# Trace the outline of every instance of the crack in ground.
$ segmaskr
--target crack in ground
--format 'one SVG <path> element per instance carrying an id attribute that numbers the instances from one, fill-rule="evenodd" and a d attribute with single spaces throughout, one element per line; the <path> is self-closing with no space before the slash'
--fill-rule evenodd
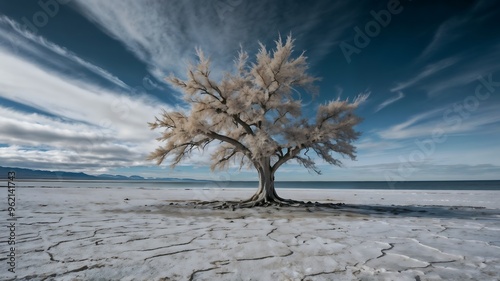
<path id="1" fill-rule="evenodd" d="M 420 268 L 424 269 L 427 268 L 434 267 L 434 264 L 449 263 L 453 262 L 457 262 L 459 260 L 451 260 L 447 261 L 438 261 L 426 262 L 429 263 L 427 266 L 423 267 L 416 267 L 408 268 L 408 270 L 413 269 Z"/>
<path id="2" fill-rule="evenodd" d="M 51 253 L 47 251 L 48 256 L 49 254 L 50 261 L 53 261 L 60 262 L 60 260 L 55 260 L 52 253 Z"/>
<path id="3" fill-rule="evenodd" d="M 387 243 L 391 246 L 389 248 L 385 249 L 381 249 L 382 254 L 379 256 L 375 258 L 378 259 L 384 257 L 386 255 L 386 251 L 388 251 L 394 248 L 395 244 L 393 243 Z"/>
<path id="4" fill-rule="evenodd" d="M 306 281 L 305 279 L 309 277 L 322 275 L 327 274 L 333 274 L 337 273 L 346 272 L 347 270 L 347 266 L 344 266 L 346 267 L 342 270 L 337 270 L 329 272 L 325 272 L 327 271 L 312 274 L 304 275 L 304 277 L 300 280 L 302 281 Z"/>
<path id="5" fill-rule="evenodd" d="M 161 254 L 149 257 L 144 259 L 144 261 L 148 260 L 149 259 L 157 258 L 158 257 L 172 255 L 180 253 L 193 251 L 200 250 L 203 248 L 198 248 L 196 249 L 190 249 L 178 251 L 164 254 Z"/>
<path id="6" fill-rule="evenodd" d="M 278 258 L 290 256 L 291 255 L 295 253 L 292 250 L 288 249 L 290 252 L 287 254 L 279 256 L 273 255 L 275 256 L 267 256 L 255 258 L 240 259 L 236 259 L 236 261 L 242 261 L 257 260 L 261 260 L 271 258 Z"/>
<path id="7" fill-rule="evenodd" d="M 93 235 L 91 236 L 79 238 L 78 239 L 68 240 L 60 241 L 53 245 L 48 247 L 47 250 L 48 251 L 52 248 L 53 248 L 60 245 L 60 244 L 74 241 L 83 240 L 85 239 L 94 238 L 97 233 L 100 229 L 96 229 L 98 230 L 95 230 Z"/>
<path id="8" fill-rule="evenodd" d="M 60 241 L 55 244 L 48 247 L 46 251 L 49 256 L 51 261 L 53 261 L 62 262 L 59 260 L 57 260 L 53 258 L 53 254 L 49 252 L 50 250 L 51 249 L 60 245 L 60 244 L 75 241 L 82 240 L 92 238 L 94 238 L 98 231 L 103 229 L 98 229 L 96 230 L 95 230 L 93 235 L 91 236 L 80 238 L 77 239 Z"/>
<path id="9" fill-rule="evenodd" d="M 29 240 L 21 240 L 20 238 L 19 243 L 23 243 L 32 242 L 39 240 L 44 240 L 40 237 L 36 237 L 38 238 L 34 238 Z"/>
<path id="10" fill-rule="evenodd" d="M 254 258 L 242 259 L 236 259 L 236 261 L 242 261 L 257 260 L 261 260 L 269 258 L 274 258 L 279 256 L 265 256 L 263 257 Z"/>
<path id="11" fill-rule="evenodd" d="M 18 237 L 20 240 L 23 239 L 28 239 L 39 238 L 40 236 L 41 230 L 39 230 L 38 233 L 34 234 L 36 233 L 26 233 L 18 235 Z M 34 236 L 28 236 L 30 235 L 36 235 Z"/>
<path id="12" fill-rule="evenodd" d="M 275 228 L 273 229 L 268 233 L 265 235 L 269 237 L 270 233 L 271 234 L 279 228 Z"/>
<path id="13" fill-rule="evenodd" d="M 223 272 L 217 272 L 216 274 L 220 275 L 231 274 L 235 272 L 225 271 Z"/>
<path id="14" fill-rule="evenodd" d="M 173 244 L 171 245 L 154 248 L 142 250 L 139 250 L 140 251 L 146 252 L 147 251 L 153 251 L 155 250 L 168 248 L 178 246 L 186 245 L 190 244 L 195 240 L 204 236 L 206 233 L 199 236 L 195 237 L 188 242 L 183 243 Z M 138 250 L 130 250 L 129 251 L 125 251 L 125 252 L 136 251 Z"/>
<path id="15" fill-rule="evenodd" d="M 390 247 L 385 249 L 381 249 L 381 253 L 382 253 L 381 255 L 374 258 L 371 258 L 367 260 L 362 264 L 365 265 L 372 260 L 378 259 L 384 257 L 386 255 L 386 251 L 388 251 L 394 248 L 395 244 L 396 243 L 387 243 L 391 246 Z"/>
<path id="16" fill-rule="evenodd" d="M 73 259 L 68 261 L 58 260 L 55 259 L 52 253 L 48 252 L 46 253 L 49 255 L 50 259 L 50 261 L 52 261 L 64 263 L 69 262 L 67 263 L 74 262 L 82 262 L 88 260 L 88 259 L 75 260 Z"/>
<path id="17" fill-rule="evenodd" d="M 71 273 L 80 272 L 85 270 L 89 270 L 91 269 L 104 267 L 106 265 L 99 264 L 98 265 L 88 266 L 86 265 L 79 268 L 73 270 L 67 271 L 61 274 L 61 276 L 66 275 Z M 42 281 L 58 276 L 58 274 L 56 273 L 54 273 L 40 280 L 42 280 Z M 30 275 L 27 279 L 31 279 Z M 33 276 L 36 277 L 38 276 Z"/>
<path id="18" fill-rule="evenodd" d="M 151 239 L 151 237 L 139 237 L 141 238 L 136 238 L 130 239 L 124 242 L 112 243 L 115 245 L 117 245 L 131 242 L 136 241 L 144 240 L 149 239 Z M 123 236 L 122 234 L 121 236 Z"/>
<path id="19" fill-rule="evenodd" d="M 440 227 L 444 228 L 440 231 L 435 234 L 441 234 L 443 232 L 448 230 L 449 228 L 443 225 L 440 225 Z"/>
<path id="20" fill-rule="evenodd" d="M 138 238 L 130 239 L 124 242 L 114 243 L 115 244 L 122 244 L 130 242 L 135 241 L 150 239 L 155 239 L 164 237 L 167 238 L 170 236 L 176 235 L 179 234 L 183 234 L 186 232 L 173 232 L 175 233 L 170 233 L 164 234 L 154 237 L 142 237 Z M 206 230 L 207 227 L 199 227 L 201 228 L 194 228 L 190 230 L 191 232 L 199 230 Z M 119 231 L 121 232 L 114 232 L 117 233 L 129 234 L 131 232 L 125 232 Z M 144 230 L 139 230 L 137 231 L 132 231 L 135 232 L 144 232 Z M 156 230 L 161 229 L 171 229 L 169 228 L 159 228 Z M 211 224 L 213 225 L 208 226 L 208 227 L 212 227 L 216 224 Z M 211 229 L 207 230 L 210 231 L 210 230 Z"/>
<path id="21" fill-rule="evenodd" d="M 227 265 L 231 263 L 231 261 L 229 260 L 217 260 L 209 263 L 220 267 L 222 265 Z"/>
<path id="22" fill-rule="evenodd" d="M 210 268 L 204 269 L 193 271 L 193 273 L 191 275 L 189 279 L 189 281 L 193 281 L 193 280 L 194 277 L 197 273 L 210 271 L 219 268 L 217 267 L 214 267 Z"/>
<path id="23" fill-rule="evenodd" d="M 434 265 L 434 264 L 449 263 L 453 262 L 457 262 L 459 260 L 451 260 L 447 261 L 441 261 L 425 262 L 429 264 L 423 267 L 409 267 L 403 270 L 398 270 L 398 273 L 401 273 L 409 270 L 420 269 L 427 269 L 435 266 Z"/>
<path id="24" fill-rule="evenodd" d="M 108 218 L 110 219 L 105 219 L 97 221 L 84 221 L 78 222 L 82 224 L 85 223 L 93 223 L 102 222 L 106 222 L 110 221 L 119 220 L 116 218 Z M 81 215 L 80 216 L 81 218 Z"/>
<path id="25" fill-rule="evenodd" d="M 268 238 L 276 242 L 280 242 L 282 241 L 278 241 L 278 240 L 271 237 L 270 236 L 273 232 L 277 230 L 279 228 L 275 228 L 273 229 L 268 233 L 266 235 Z"/>
<path id="26" fill-rule="evenodd" d="M 326 228 L 324 229 L 315 229 L 315 231 L 323 231 L 336 230 L 340 228 Z"/>
<path id="27" fill-rule="evenodd" d="M 24 223 L 20 223 L 20 225 L 32 226 L 41 225 L 49 224 L 53 224 L 61 222 L 61 220 L 64 218 L 62 217 L 61 216 L 57 222 L 54 221 L 50 222 L 40 222 Z M 64 214 L 62 213 L 57 213 L 60 214 Z"/>

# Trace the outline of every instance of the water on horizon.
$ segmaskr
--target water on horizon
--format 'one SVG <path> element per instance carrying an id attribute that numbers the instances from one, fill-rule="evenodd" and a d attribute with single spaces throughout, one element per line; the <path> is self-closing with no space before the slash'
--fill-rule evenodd
<path id="1" fill-rule="evenodd" d="M 276 188 L 311 189 L 384 189 L 407 190 L 500 190 L 500 180 L 488 180 L 486 181 L 409 181 L 393 183 L 389 183 L 384 181 L 303 181 L 275 182 Z M 256 188 L 259 182 L 247 181 L 158 181 L 146 180 L 142 181 L 130 180 L 123 181 L 111 180 L 17 180 L 17 187 L 50 187 L 59 188 L 63 187 L 86 188 L 144 188 L 148 189 L 165 188 L 178 188 L 182 189 L 195 188 Z"/>

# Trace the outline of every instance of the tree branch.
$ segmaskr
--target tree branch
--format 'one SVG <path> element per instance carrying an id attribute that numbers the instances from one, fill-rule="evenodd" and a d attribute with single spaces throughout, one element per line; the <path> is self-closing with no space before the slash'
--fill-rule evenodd
<path id="1" fill-rule="evenodd" d="M 272 168 L 272 172 L 276 172 L 277 169 L 283 164 L 293 158 L 299 153 L 301 149 L 299 147 L 298 147 L 291 148 L 287 148 L 287 152 L 281 157 L 279 157 L 278 161 L 270 168 Z"/>
<path id="2" fill-rule="evenodd" d="M 234 120 L 243 127 L 248 134 L 253 135 L 254 135 L 254 133 L 249 124 L 245 123 L 238 115 L 234 114 L 232 115 L 231 115 Z"/>
<path id="3" fill-rule="evenodd" d="M 231 154 L 228 156 L 224 157 L 218 161 L 214 164 L 211 166 L 214 168 L 231 159 L 237 152 L 236 150 L 233 150 Z"/>
<path id="4" fill-rule="evenodd" d="M 251 152 L 248 148 L 238 141 L 234 139 L 217 133 L 212 131 L 208 131 L 210 132 L 206 133 L 207 136 L 224 142 L 231 144 L 234 146 L 249 157 L 251 157 L 252 153 Z"/>

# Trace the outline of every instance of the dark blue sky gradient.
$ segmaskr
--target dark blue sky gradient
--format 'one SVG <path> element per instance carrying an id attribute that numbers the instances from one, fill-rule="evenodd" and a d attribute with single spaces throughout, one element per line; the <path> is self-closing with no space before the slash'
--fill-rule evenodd
<path id="1" fill-rule="evenodd" d="M 187 108 L 179 92 L 163 82 L 169 73 L 184 77 L 187 63 L 193 60 L 196 47 L 200 47 L 212 58 L 215 76 L 231 68 L 240 45 L 254 55 L 259 41 L 271 48 L 278 35 L 292 34 L 296 40 L 296 54 L 305 51 L 311 66 L 310 72 L 321 78 L 319 95 L 313 99 L 304 96 L 304 115 L 313 116 L 318 105 L 335 98 L 352 98 L 361 93 L 370 93 L 369 99 L 357 112 L 365 121 L 357 129 L 364 133 L 358 142 L 358 161 L 344 161 L 344 169 L 318 162 L 324 173 L 319 179 L 292 162 L 278 175 L 278 179 L 305 180 L 375 180 L 498 179 L 500 168 L 499 126 L 500 82 L 500 10 L 494 1 L 313 1 L 252 1 L 234 0 L 194 1 L 71 1 L 41 0 L 49 7 L 58 9 L 54 16 L 46 15 L 47 24 L 36 27 L 36 15 L 48 14 L 38 2 L 34 1 L 0 1 L 0 56 L 5 62 L 0 64 L 0 80 L 0 109 L 5 116 L 0 121 L 0 159 L 5 166 L 81 171 L 89 173 L 111 173 L 200 178 L 217 178 L 221 174 L 212 174 L 206 168 L 208 153 L 194 157 L 173 171 L 159 167 L 145 160 L 147 153 L 155 148 L 155 132 L 148 131 L 147 125 L 162 109 Z M 253 172 L 231 169 L 223 174 L 234 180 L 255 178 Z M 369 41 L 364 47 L 355 43 L 360 29 Z M 384 27 L 372 14 L 391 15 Z M 346 56 L 342 46 L 348 46 L 357 52 Z M 22 123 L 21 129 L 12 130 L 16 120 Z M 371 26 L 374 36 L 365 35 Z M 389 7 L 400 12 L 392 15 Z M 34 136 L 29 140 L 24 139 L 28 133 Z M 432 138 L 439 132 L 444 138 Z M 27 19 L 37 30 L 26 25 Z"/>

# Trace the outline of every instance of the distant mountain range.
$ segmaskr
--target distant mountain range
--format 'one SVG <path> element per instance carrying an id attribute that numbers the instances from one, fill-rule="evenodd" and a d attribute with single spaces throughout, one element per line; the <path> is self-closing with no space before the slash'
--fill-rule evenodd
<path id="1" fill-rule="evenodd" d="M 150 180 L 173 181 L 203 181 L 201 180 L 190 179 L 184 178 L 181 179 L 177 178 L 145 178 L 137 175 L 129 176 L 116 175 L 104 174 L 93 176 L 95 175 L 89 175 L 81 172 L 79 173 L 71 172 L 55 171 L 37 170 L 21 168 L 4 167 L 0 166 L 0 178 L 7 178 L 8 172 L 15 172 L 16 179 L 39 179 L 62 180 Z"/>

